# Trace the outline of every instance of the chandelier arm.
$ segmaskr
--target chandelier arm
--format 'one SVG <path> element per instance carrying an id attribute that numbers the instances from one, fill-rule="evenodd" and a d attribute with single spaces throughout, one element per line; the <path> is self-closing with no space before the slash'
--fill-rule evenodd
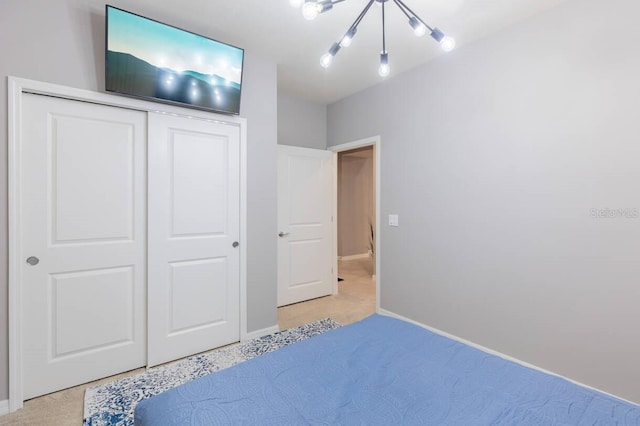
<path id="1" fill-rule="evenodd" d="M 380 54 L 380 64 L 378 69 L 378 73 L 381 77 L 385 77 L 389 75 L 390 71 L 388 60 L 388 54 L 386 50 L 386 35 L 385 14 L 386 16 L 385 9 L 385 4 L 386 0 L 382 2 L 382 51 Z"/>
<path id="2" fill-rule="evenodd" d="M 405 13 L 406 14 L 407 12 L 414 16 L 417 20 L 421 22 L 429 31 L 433 32 L 433 28 L 430 26 L 421 18 L 407 6 L 406 5 L 402 0 L 394 0 L 395 3 L 400 6 L 400 7 Z"/>
<path id="3" fill-rule="evenodd" d="M 410 19 L 412 16 L 403 6 L 398 0 L 393 0 L 394 2 L 398 7 L 406 16 L 406 17 Z"/>
<path id="4" fill-rule="evenodd" d="M 382 53 L 386 53 L 386 40 L 385 21 L 385 2 L 382 2 Z"/>
<path id="5" fill-rule="evenodd" d="M 375 1 L 376 0 L 370 0 L 356 19 L 349 29 L 356 28 L 360 23 L 371 7 Z"/>
<path id="6" fill-rule="evenodd" d="M 368 11 L 375 1 L 376 0 L 370 0 L 369 2 L 354 21 L 352 24 L 345 33 L 344 37 L 343 38 L 349 34 L 352 30 L 357 29 L 357 27 L 360 23 Z M 342 0 L 340 1 L 344 1 L 346 0 Z"/>

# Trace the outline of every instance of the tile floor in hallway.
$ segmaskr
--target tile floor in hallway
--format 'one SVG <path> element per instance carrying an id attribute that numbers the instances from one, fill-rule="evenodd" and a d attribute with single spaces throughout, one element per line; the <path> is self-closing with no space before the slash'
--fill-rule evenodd
<path id="1" fill-rule="evenodd" d="M 320 319 L 330 317 L 341 324 L 348 324 L 364 318 L 375 312 L 376 304 L 376 284 L 372 279 L 373 263 L 371 258 L 366 258 L 346 261 L 339 261 L 338 267 L 339 275 L 344 281 L 339 282 L 339 291 L 337 295 L 328 296 L 296 304 L 285 306 L 278 309 L 278 322 L 281 329 L 286 329 Z"/>
<path id="2" fill-rule="evenodd" d="M 371 279 L 373 262 L 370 258 L 339 262 L 339 276 L 345 280 L 339 283 L 339 294 L 320 298 L 283 307 L 278 309 L 278 322 L 281 330 L 293 327 L 320 319 L 330 317 L 343 325 L 357 321 L 375 312 L 376 300 L 376 282 Z M 126 376 L 143 372 L 144 367 L 130 372 L 75 387 L 26 401 L 23 409 L 11 414 L 0 417 L 0 425 L 59 426 L 76 426 L 82 424 L 84 392 L 86 388 L 109 382 Z"/>

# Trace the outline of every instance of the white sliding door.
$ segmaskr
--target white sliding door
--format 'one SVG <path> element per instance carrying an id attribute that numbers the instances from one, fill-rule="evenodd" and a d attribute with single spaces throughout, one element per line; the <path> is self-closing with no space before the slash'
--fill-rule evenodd
<path id="1" fill-rule="evenodd" d="M 332 188 L 332 153 L 328 151 L 279 145 L 278 152 L 278 307 L 331 294 L 333 290 L 332 279 L 332 240 L 331 236 Z"/>
<path id="2" fill-rule="evenodd" d="M 21 290 L 23 372 L 24 400 L 145 365 L 146 193 L 146 114 L 141 112 L 39 95 L 24 94 L 22 108 L 20 178 L 20 226 Z"/>
<path id="3" fill-rule="evenodd" d="M 240 252 L 238 247 L 240 206 L 240 130 L 237 126 L 164 114 L 149 113 L 149 211 L 148 224 L 149 240 L 148 263 L 148 366 L 155 365 L 237 341 L 240 336 L 239 292 Z"/>

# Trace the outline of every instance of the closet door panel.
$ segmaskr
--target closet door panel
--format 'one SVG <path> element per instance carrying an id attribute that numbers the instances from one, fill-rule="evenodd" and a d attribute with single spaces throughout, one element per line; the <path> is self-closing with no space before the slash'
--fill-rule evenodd
<path id="1" fill-rule="evenodd" d="M 239 241 L 239 154 L 240 150 L 239 127 L 206 120 L 150 113 L 148 118 L 149 138 L 149 203 L 148 362 L 151 366 L 234 342 L 239 340 L 239 250 L 234 242 Z"/>
<path id="2" fill-rule="evenodd" d="M 146 295 L 146 114 L 137 111 L 26 93 L 23 98 L 22 140 L 20 148 L 20 257 L 24 260 L 21 269 L 24 399 L 30 398 L 143 366 L 146 360 Z"/>

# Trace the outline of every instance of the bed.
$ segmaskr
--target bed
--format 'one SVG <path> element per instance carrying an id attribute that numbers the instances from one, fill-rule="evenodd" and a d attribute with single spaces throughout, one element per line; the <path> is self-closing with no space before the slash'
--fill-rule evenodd
<path id="1" fill-rule="evenodd" d="M 135 425 L 178 425 L 473 425 L 640 425 L 640 407 L 572 383 L 564 379 L 537 371 L 483 352 L 400 320 L 374 314 L 361 321 L 285 347 L 230 368 L 192 381 L 139 403 L 135 411 Z"/>

